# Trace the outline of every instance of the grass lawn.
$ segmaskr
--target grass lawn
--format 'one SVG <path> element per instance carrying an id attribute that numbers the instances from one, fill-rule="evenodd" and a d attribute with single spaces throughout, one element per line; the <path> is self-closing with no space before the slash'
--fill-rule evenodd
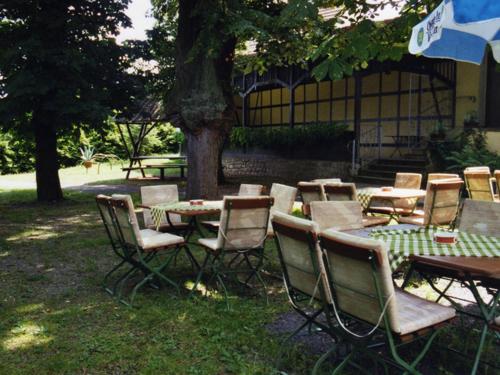
<path id="1" fill-rule="evenodd" d="M 61 169 L 59 173 L 62 187 L 76 186 L 86 184 L 92 184 L 108 182 L 119 183 L 126 183 L 124 179 L 126 173 L 121 170 L 122 165 L 128 166 L 127 162 L 120 163 L 116 162 L 112 164 L 103 162 L 99 169 L 95 166 L 87 170 L 82 166 L 78 166 Z M 31 172 L 12 175 L 0 175 L 0 189 L 24 188 L 35 188 L 36 184 L 35 173 Z M 180 170 L 176 168 L 165 170 L 165 176 L 170 177 L 179 176 Z M 159 171 L 154 169 L 145 171 L 149 175 L 159 176 Z M 140 172 L 136 171 L 131 171 L 131 178 L 137 178 L 141 176 Z M 128 183 L 137 183 L 137 180 L 130 180 Z"/>
<path id="2" fill-rule="evenodd" d="M 66 200 L 58 205 L 36 203 L 34 190 L 4 190 L 0 194 L 0 374 L 136 374 L 275 374 L 274 364 L 278 351 L 280 336 L 271 333 L 265 326 L 291 310 L 280 281 L 269 278 L 269 306 L 261 295 L 230 290 L 230 312 L 220 296 L 187 298 L 187 290 L 179 296 L 171 289 L 153 290 L 143 289 L 135 299 L 140 308 L 129 308 L 114 301 L 101 287 L 102 276 L 116 263 L 97 213 L 93 194 L 65 191 Z M 467 363 L 455 355 L 436 349 L 425 366 L 433 373 L 466 373 Z M 289 374 L 308 374 L 317 357 L 298 345 L 289 355 L 284 366 Z M 187 282 L 194 279 L 188 262 L 183 259 L 176 265 L 174 277 Z M 269 242 L 266 249 L 271 258 L 265 268 L 272 272 L 279 272 L 273 243 Z M 447 334 L 441 341 L 461 341 L 462 337 Z M 61 172 L 66 179 L 74 172 L 83 179 L 77 170 L 71 169 Z M 201 259 L 201 250 L 193 248 L 196 256 Z"/>

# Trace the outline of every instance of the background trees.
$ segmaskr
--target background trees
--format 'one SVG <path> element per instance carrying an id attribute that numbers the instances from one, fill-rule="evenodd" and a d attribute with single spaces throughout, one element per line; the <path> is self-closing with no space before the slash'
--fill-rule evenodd
<path id="1" fill-rule="evenodd" d="M 5 0 L 0 6 L 0 124 L 5 128 L 16 132 L 18 137 L 31 138 L 35 143 L 35 162 L 38 200 L 51 201 L 62 199 L 62 194 L 58 174 L 58 160 L 57 145 L 59 136 L 78 133 L 81 126 L 101 127 L 113 109 L 124 108 L 139 87 L 132 76 L 126 72 L 132 62 L 127 56 L 128 48 L 117 45 L 114 38 L 117 34 L 120 26 L 128 26 L 130 22 L 123 12 L 130 0 Z"/>
<path id="2" fill-rule="evenodd" d="M 156 58 L 160 65 L 161 84 L 157 86 L 163 93 L 166 109 L 173 122 L 182 128 L 186 135 L 190 168 L 188 179 L 188 197 L 213 198 L 217 193 L 217 162 L 223 142 L 234 121 L 234 109 L 232 82 L 235 64 L 245 70 L 255 70 L 262 72 L 272 65 L 313 64 L 313 73 L 319 80 L 327 76 L 333 79 L 352 74 L 355 70 L 366 67 L 370 60 L 399 59 L 406 50 L 406 40 L 412 25 L 416 23 L 422 4 L 432 6 L 434 1 L 409 0 L 402 10 L 402 17 L 390 23 L 375 23 L 374 18 L 385 6 L 400 4 L 397 0 L 368 1 L 364 0 L 291 0 L 287 1 L 263 0 L 179 0 L 175 1 L 153 0 L 154 14 L 158 21 L 157 28 L 152 34 Z M 242 57 L 237 57 L 237 52 L 245 49 L 249 40 L 255 44 L 255 51 Z M 321 7 L 335 8 L 332 18 L 326 20 L 318 14 Z M 174 70 L 174 79 L 166 79 Z"/>

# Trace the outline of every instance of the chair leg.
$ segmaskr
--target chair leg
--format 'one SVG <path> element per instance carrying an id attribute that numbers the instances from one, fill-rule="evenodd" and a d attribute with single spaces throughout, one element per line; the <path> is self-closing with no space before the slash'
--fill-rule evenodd
<path id="1" fill-rule="evenodd" d="M 118 287 L 124 279 L 130 275 L 135 269 L 135 268 L 133 265 L 129 264 L 130 268 L 117 279 L 113 285 L 112 291 L 112 295 L 115 296 L 116 296 L 118 290 L 117 289 Z"/>
<path id="2" fill-rule="evenodd" d="M 344 368 L 352 359 L 352 358 L 356 352 L 356 351 L 353 350 L 347 355 L 337 367 L 332 371 L 332 375 L 334 375 L 340 373 Z M 324 354 L 316 363 L 312 373 L 314 375 L 316 374 L 318 370 L 321 365 L 332 353 L 331 349 L 330 351 Z"/>
<path id="3" fill-rule="evenodd" d="M 102 283 L 102 285 L 105 291 L 112 295 L 114 294 L 114 291 L 107 286 L 108 284 L 108 280 L 111 276 L 114 273 L 119 269 L 125 264 L 128 262 L 126 260 L 122 260 L 122 261 L 112 268 L 104 277 Z"/>
<path id="4" fill-rule="evenodd" d="M 134 287 L 131 293 L 129 301 L 120 300 L 127 305 L 132 306 L 137 293 L 144 285 L 151 282 L 155 277 L 160 281 L 175 287 L 178 294 L 180 294 L 180 290 L 178 284 L 163 274 L 162 271 L 169 266 L 172 261 L 176 256 L 181 249 L 177 247 L 171 252 L 173 253 L 167 256 L 166 260 L 157 267 L 154 267 L 149 263 L 155 259 L 157 255 L 156 253 L 149 254 L 141 260 L 140 264 L 140 268 L 145 274 L 144 278 L 138 283 Z"/>
<path id="5" fill-rule="evenodd" d="M 398 365 L 400 366 L 405 370 L 403 374 L 421 375 L 421 373 L 415 368 L 421 361 L 427 353 L 437 335 L 440 333 L 441 329 L 438 329 L 431 334 L 423 348 L 414 360 L 410 363 L 406 362 L 405 360 L 401 358 L 397 352 L 395 347 L 391 344 L 391 352 L 392 356 Z"/>
<path id="6" fill-rule="evenodd" d="M 191 266 L 194 270 L 198 271 L 200 270 L 200 266 L 196 259 L 192 253 L 187 245 L 184 245 L 183 247 L 186 254 L 191 264 Z"/>

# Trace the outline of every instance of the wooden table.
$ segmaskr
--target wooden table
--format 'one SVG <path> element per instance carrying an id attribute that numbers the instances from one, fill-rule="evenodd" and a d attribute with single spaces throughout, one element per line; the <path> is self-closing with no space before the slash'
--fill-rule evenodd
<path id="1" fill-rule="evenodd" d="M 198 220 L 200 216 L 215 214 L 219 214 L 222 209 L 223 201 L 204 201 L 202 205 L 191 205 L 190 202 L 180 202 L 155 205 L 150 207 L 153 221 L 158 228 L 162 221 L 163 215 L 167 214 L 167 220 L 169 220 L 168 214 L 170 213 L 188 217 L 188 227 L 185 238 L 187 243 L 195 231 L 203 238 L 205 235 Z"/>
<path id="2" fill-rule="evenodd" d="M 408 240 L 404 235 L 397 239 L 392 239 L 388 244 L 388 248 L 391 267 L 395 269 L 401 262 L 397 260 L 402 254 L 410 260 L 410 266 L 402 286 L 403 290 L 407 286 L 414 272 L 419 273 L 438 294 L 437 302 L 442 299 L 449 301 L 457 311 L 475 318 L 482 323 L 481 333 L 471 373 L 476 375 L 487 334 L 489 330 L 500 340 L 500 333 L 498 324 L 494 322 L 499 310 L 500 292 L 500 238 L 469 234 L 465 232 L 459 232 L 459 241 L 465 242 L 470 237 L 470 245 L 477 244 L 477 251 L 469 251 L 470 247 L 465 244 L 449 245 L 438 244 L 430 242 L 420 247 L 423 253 L 434 254 L 451 253 L 457 256 L 441 255 L 427 255 L 419 254 L 404 242 Z M 479 315 L 464 310 L 451 296 L 447 295 L 447 291 L 455 281 L 470 290 L 479 309 Z M 394 226 L 362 229 L 349 231 L 350 234 L 366 237 L 374 237 L 372 232 L 379 233 L 383 232 L 392 233 L 410 232 L 422 227 L 406 224 Z M 448 285 L 442 290 L 438 288 L 435 282 L 436 278 L 444 278 L 449 280 Z M 492 298 L 487 302 L 478 291 L 479 286 L 484 288 Z M 463 256 L 458 249 L 459 245 L 472 256 Z M 375 238 L 384 240 L 378 234 Z M 481 240 L 489 241 L 485 244 Z"/>
<path id="3" fill-rule="evenodd" d="M 450 302 L 458 312 L 474 317 L 482 323 L 481 333 L 472 368 L 471 374 L 477 373 L 488 330 L 500 340 L 500 326 L 495 319 L 499 311 L 500 289 L 500 258 L 476 257 L 428 256 L 412 256 L 410 268 L 405 278 L 402 288 L 406 287 L 414 272 L 420 274 L 438 294 L 437 302 L 443 298 Z M 479 309 L 479 314 L 464 311 L 461 305 L 454 301 L 452 296 L 447 295 L 447 291 L 454 281 L 458 282 L 463 286 L 470 290 Z M 435 285 L 435 277 L 450 279 L 448 285 L 442 290 Z M 478 286 L 483 287 L 492 298 L 487 302 L 479 292 Z"/>
<path id="4" fill-rule="evenodd" d="M 399 213 L 393 202 L 400 199 L 415 199 L 415 206 L 418 199 L 426 196 L 426 191 L 419 189 L 412 189 L 394 188 L 389 191 L 383 191 L 382 188 L 364 188 L 357 191 L 358 200 L 362 205 L 365 212 L 369 212 L 373 201 L 378 201 L 387 202 L 392 210 L 389 214 L 392 218 L 399 218 Z"/>

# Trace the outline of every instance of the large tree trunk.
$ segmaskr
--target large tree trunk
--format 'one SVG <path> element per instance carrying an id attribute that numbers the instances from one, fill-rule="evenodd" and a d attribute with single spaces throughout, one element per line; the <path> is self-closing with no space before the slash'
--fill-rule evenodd
<path id="1" fill-rule="evenodd" d="M 38 116 L 34 116 L 35 140 L 36 147 L 35 150 L 35 162 L 37 189 L 37 198 L 39 201 L 50 202 L 61 200 L 63 197 L 58 171 L 57 136 L 54 128 L 51 124 L 38 120 Z"/>
<path id="2" fill-rule="evenodd" d="M 179 0 L 178 32 L 176 42 L 176 73 L 174 86 L 167 99 L 166 110 L 172 120 L 184 130 L 188 143 L 188 164 L 189 162 L 187 198 L 215 199 L 218 192 L 218 160 L 223 141 L 227 135 L 234 121 L 234 102 L 232 88 L 232 70 L 236 39 L 223 33 L 225 25 L 223 17 L 214 7 L 220 6 L 217 2 L 204 0 Z M 213 18 L 216 14 L 220 18 L 213 24 Z"/>
<path id="3" fill-rule="evenodd" d="M 191 198 L 208 199 L 212 199 L 216 197 L 218 193 L 218 174 L 217 176 L 220 144 L 223 140 L 219 129 L 203 128 L 197 133 L 187 133 L 187 146 L 188 150 L 187 155 L 189 163 L 188 177 L 187 196 Z"/>

